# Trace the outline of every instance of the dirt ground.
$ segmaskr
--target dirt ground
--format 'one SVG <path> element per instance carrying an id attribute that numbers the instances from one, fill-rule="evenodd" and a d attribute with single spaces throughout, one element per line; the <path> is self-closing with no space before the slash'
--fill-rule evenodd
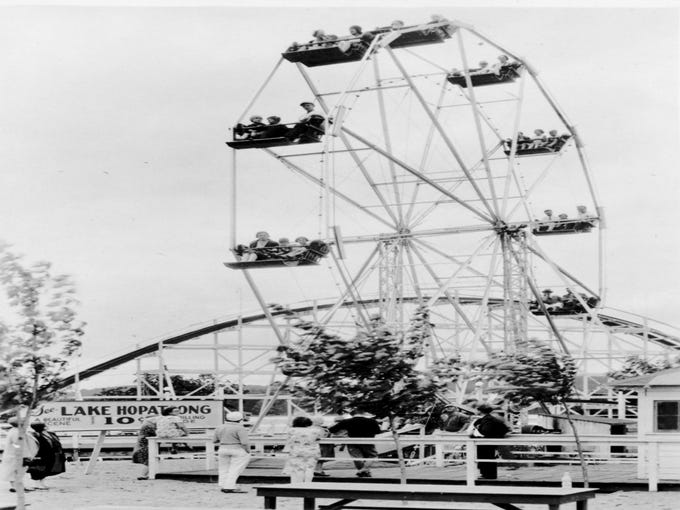
<path id="1" fill-rule="evenodd" d="M 98 463 L 93 474 L 84 475 L 85 464 L 68 464 L 66 473 L 46 480 L 49 490 L 34 490 L 27 493 L 28 510 L 149 510 L 153 509 L 218 510 L 251 510 L 263 508 L 263 499 L 255 495 L 252 485 L 242 485 L 248 492 L 244 494 L 225 494 L 220 492 L 216 484 L 163 479 L 142 481 L 136 479 L 140 467 L 127 462 L 106 461 Z M 680 506 L 680 492 L 618 492 L 599 495 L 589 505 L 590 510 L 622 510 L 643 508 L 647 510 L 677 510 Z M 298 499 L 280 499 L 277 507 L 282 510 L 302 510 L 302 501 Z M 8 492 L 8 487 L 4 487 L 0 496 L 0 504 L 13 501 L 13 495 Z M 451 509 L 491 509 L 490 505 L 466 505 L 460 506 L 451 505 Z M 540 506 L 526 506 L 528 510 L 544 508 Z M 574 508 L 574 504 L 562 506 L 568 510 Z M 31 486 L 31 481 L 26 477 L 27 485 Z M 320 499 L 321 504 L 328 503 Z"/>

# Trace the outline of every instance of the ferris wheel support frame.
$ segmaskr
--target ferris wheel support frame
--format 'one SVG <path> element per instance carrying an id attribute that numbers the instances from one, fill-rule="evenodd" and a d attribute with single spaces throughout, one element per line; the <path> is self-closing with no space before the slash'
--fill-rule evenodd
<path id="1" fill-rule="evenodd" d="M 530 219 L 529 198 L 557 158 L 553 159 L 528 190 L 522 188 L 516 169 L 517 134 L 525 98 L 524 87 L 529 75 L 533 79 L 541 93 L 575 139 L 577 152 L 600 223 L 598 242 L 598 279 L 601 299 L 604 293 L 604 255 L 603 210 L 600 206 L 591 180 L 589 166 L 578 134 L 528 63 L 486 38 L 470 27 L 456 22 L 459 45 L 467 89 L 460 92 L 472 110 L 477 135 L 482 152 L 481 160 L 469 168 L 463 162 L 439 119 L 448 85 L 444 79 L 437 103 L 430 107 L 414 81 L 389 45 L 390 40 L 398 37 L 398 33 L 380 34 L 373 42 L 347 86 L 340 92 L 334 106 L 329 108 L 325 98 L 332 93 L 321 93 L 304 67 L 298 62 L 296 66 L 324 111 L 328 115 L 340 111 L 352 91 L 364 93 L 367 89 L 354 90 L 355 85 L 367 66 L 369 55 L 373 56 L 373 70 L 375 85 L 369 90 L 376 91 L 384 140 L 384 148 L 346 127 L 341 114 L 333 133 L 327 133 L 323 147 L 323 173 L 320 179 L 289 159 L 300 155 L 281 155 L 268 148 L 263 150 L 290 169 L 324 189 L 326 205 L 325 217 L 327 238 L 331 225 L 330 201 L 340 198 L 396 232 L 374 236 L 357 236 L 342 239 L 344 243 L 375 241 L 376 247 L 353 277 L 331 250 L 332 259 L 343 281 L 344 291 L 324 319 L 327 324 L 349 295 L 359 316 L 366 323 L 360 299 L 355 290 L 359 282 L 375 271 L 380 264 L 385 272 L 389 268 L 402 270 L 406 256 L 417 299 L 422 299 L 424 295 L 415 266 L 414 256 L 420 261 L 434 281 L 437 295 L 443 296 L 453 307 L 457 315 L 474 334 L 472 346 L 482 345 L 489 352 L 491 348 L 483 331 L 487 331 L 491 342 L 497 335 L 490 324 L 498 318 L 489 309 L 490 292 L 493 286 L 509 287 L 509 283 L 501 284 L 495 279 L 499 245 L 495 245 L 481 303 L 473 322 L 462 308 L 456 293 L 453 297 L 447 286 L 460 273 L 468 268 L 475 274 L 480 272 L 469 266 L 475 254 L 462 262 L 425 242 L 422 237 L 429 235 L 442 235 L 456 232 L 494 230 L 502 237 L 498 227 L 500 218 L 507 220 L 522 206 Z M 503 140 L 499 131 L 480 106 L 473 88 L 461 29 L 467 30 L 524 64 L 520 70 L 519 96 L 511 101 L 517 101 L 510 151 L 501 204 L 490 166 L 490 157 L 502 147 Z M 383 90 L 397 87 L 409 88 L 431 121 L 419 168 L 412 167 L 393 154 Z M 406 231 L 412 220 L 416 198 L 423 185 L 430 185 L 443 196 L 466 208 L 491 225 L 472 228 L 442 229 L 438 232 L 430 231 Z M 435 133 L 439 135 L 465 176 L 461 183 L 468 182 L 474 189 L 490 217 L 453 193 L 455 188 L 441 186 L 424 173 Z M 329 154 L 347 151 L 392 222 L 361 204 L 332 185 Z M 385 158 L 389 166 L 391 181 L 376 183 L 356 152 L 361 150 L 371 150 Z M 458 266 L 443 284 L 416 245 L 445 257 Z M 518 255 L 511 246 L 507 250 L 524 270 L 524 278 L 544 313 L 550 329 L 566 351 L 566 343 L 542 302 L 528 267 L 516 259 Z M 379 47 L 390 57 L 401 73 L 401 78 L 389 78 L 405 80 L 406 85 L 384 85 L 389 80 L 382 78 L 377 54 L 373 51 Z M 404 213 L 395 164 L 418 180 L 408 212 Z M 566 278 L 596 296 L 589 288 L 542 253 L 528 246 L 531 252 L 546 262 L 573 293 L 572 286 Z M 577 299 L 594 321 L 584 321 L 584 331 L 597 326 L 607 332 L 609 343 L 618 341 L 578 294 L 574 293 Z M 230 242 L 235 248 L 236 230 L 235 220 L 236 198 L 236 155 L 234 150 L 232 160 L 232 183 L 233 209 Z M 478 186 L 479 178 L 473 178 L 472 171 L 484 168 L 492 197 L 485 197 Z M 488 150 L 482 135 L 482 121 L 487 124 L 501 142 Z M 399 254 L 389 260 L 384 256 L 378 257 L 375 266 L 371 266 L 381 248 L 388 244 L 398 246 Z M 283 60 L 281 58 L 246 109 L 251 107 L 268 84 Z M 267 309 L 257 287 L 248 273 L 246 277 L 266 315 Z M 381 190 L 380 185 L 391 185 L 396 203 L 391 205 Z M 344 144 L 345 150 L 331 150 L 332 134 Z M 513 313 L 517 311 L 514 302 L 506 293 L 504 301 L 506 316 L 508 303 L 512 301 Z M 522 226 L 531 228 L 531 222 L 507 223 L 504 227 Z M 282 341 L 274 319 L 269 315 L 267 319 L 275 330 L 278 340 Z M 510 197 L 510 189 L 513 182 L 519 191 L 519 197 Z M 520 198 L 507 215 L 510 198 Z M 525 318 L 531 315 L 527 306 L 519 306 Z M 353 148 L 354 140 L 366 146 Z M 415 222 L 420 223 L 424 219 L 419 216 Z M 387 300 L 385 293 L 381 291 L 382 299 Z"/>

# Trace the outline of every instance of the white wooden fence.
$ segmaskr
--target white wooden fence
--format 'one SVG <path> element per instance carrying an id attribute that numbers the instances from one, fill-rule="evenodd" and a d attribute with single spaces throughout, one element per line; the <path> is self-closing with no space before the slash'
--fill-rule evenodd
<path id="1" fill-rule="evenodd" d="M 440 433 L 431 435 L 405 435 L 400 437 L 401 447 L 412 446 L 420 451 L 419 459 L 408 460 L 410 464 L 429 463 L 441 468 L 448 463 L 466 464 L 466 485 L 474 486 L 477 475 L 476 445 L 492 445 L 516 447 L 525 446 L 532 447 L 532 452 L 518 451 L 514 453 L 527 454 L 527 458 L 497 459 L 484 461 L 527 465 L 540 461 L 543 447 L 552 446 L 568 447 L 562 452 L 547 452 L 552 457 L 544 461 L 553 464 L 575 464 L 579 462 L 573 448 L 575 443 L 573 436 L 565 434 L 553 435 L 517 434 L 501 439 L 471 438 L 461 434 Z M 641 439 L 631 436 L 619 436 L 604 435 L 580 437 L 589 464 L 636 464 L 638 477 L 647 480 L 649 491 L 657 491 L 660 477 L 660 452 L 680 443 L 677 439 L 654 435 Z M 205 469 L 213 469 L 216 465 L 217 446 L 209 435 L 194 435 L 171 440 L 152 437 L 148 438 L 149 452 L 149 476 L 152 480 L 160 471 L 165 461 L 179 457 L 175 455 L 160 454 L 159 445 L 179 442 L 203 447 L 204 451 L 199 454 L 193 454 L 194 458 L 205 459 Z M 267 452 L 273 447 L 282 447 L 285 443 L 285 435 L 263 436 L 254 435 L 250 437 L 253 458 L 287 457 L 287 453 L 279 448 L 274 452 Z M 393 440 L 387 437 L 369 439 L 349 438 L 332 438 L 321 440 L 321 444 L 373 444 L 384 450 L 395 447 Z M 611 446 L 624 447 L 622 452 L 611 452 Z M 428 450 L 435 452 L 428 457 L 424 455 Z M 180 457 L 186 457 L 190 454 L 182 453 Z M 386 460 L 383 456 L 373 460 Z"/>

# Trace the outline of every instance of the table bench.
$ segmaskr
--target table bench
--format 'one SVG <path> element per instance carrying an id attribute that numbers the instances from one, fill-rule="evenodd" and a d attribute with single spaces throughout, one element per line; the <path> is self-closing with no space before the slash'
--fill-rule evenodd
<path id="1" fill-rule="evenodd" d="M 359 507 L 351 504 L 358 500 L 382 500 L 479 503 L 488 503 L 504 510 L 521 510 L 514 504 L 524 504 L 547 505 L 549 510 L 558 510 L 562 504 L 576 502 L 577 510 L 587 510 L 587 500 L 595 497 L 596 489 L 580 489 L 507 486 L 469 486 L 410 484 L 350 483 L 299 483 L 262 486 L 255 487 L 259 496 L 264 496 L 264 508 L 268 510 L 276 509 L 276 497 L 295 498 L 303 498 L 303 510 L 316 510 L 316 498 L 340 500 L 332 504 L 321 506 L 319 510 L 338 510 L 344 508 L 370 508 L 370 506 Z"/>

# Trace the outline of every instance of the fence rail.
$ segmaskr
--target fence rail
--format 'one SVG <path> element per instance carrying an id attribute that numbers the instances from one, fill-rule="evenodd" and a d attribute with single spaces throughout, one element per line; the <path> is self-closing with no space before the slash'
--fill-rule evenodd
<path id="1" fill-rule="evenodd" d="M 400 440 L 402 448 L 410 447 L 419 453 L 418 458 L 408 460 L 409 464 L 430 463 L 440 468 L 449 463 L 466 464 L 466 485 L 474 487 L 477 476 L 477 445 L 491 445 L 514 448 L 511 453 L 527 457 L 495 460 L 484 459 L 484 462 L 502 462 L 506 464 L 528 464 L 538 461 L 547 461 L 545 457 L 549 455 L 556 457 L 548 459 L 551 464 L 575 464 L 579 462 L 576 454 L 574 437 L 568 434 L 548 435 L 516 434 L 502 439 L 472 438 L 462 434 L 436 433 L 432 435 L 401 435 Z M 649 491 L 658 491 L 660 447 L 670 445 L 680 446 L 680 439 L 653 435 L 642 438 L 627 436 L 580 436 L 580 441 L 585 451 L 586 460 L 590 464 L 638 464 L 638 473 L 644 473 L 643 479 L 647 480 Z M 153 479 L 160 471 L 162 462 L 176 457 L 171 455 L 161 455 L 160 444 L 181 443 L 204 446 L 204 452 L 192 455 L 197 459 L 204 459 L 206 469 L 213 469 L 216 465 L 217 446 L 209 435 L 203 435 L 168 439 L 152 437 L 148 438 L 149 452 L 149 477 Z M 252 458 L 286 458 L 285 435 L 268 436 L 254 435 L 250 437 Z M 320 440 L 321 444 L 345 445 L 350 444 L 372 444 L 384 450 L 394 449 L 394 440 L 390 437 L 362 438 L 334 438 Z M 557 446 L 568 447 L 564 451 L 545 452 L 516 450 L 517 446 L 538 449 Z M 394 458 L 379 456 L 376 460 L 395 462 Z M 612 451 L 612 447 L 618 447 L 618 451 Z M 323 458 L 330 461 L 338 458 Z"/>

